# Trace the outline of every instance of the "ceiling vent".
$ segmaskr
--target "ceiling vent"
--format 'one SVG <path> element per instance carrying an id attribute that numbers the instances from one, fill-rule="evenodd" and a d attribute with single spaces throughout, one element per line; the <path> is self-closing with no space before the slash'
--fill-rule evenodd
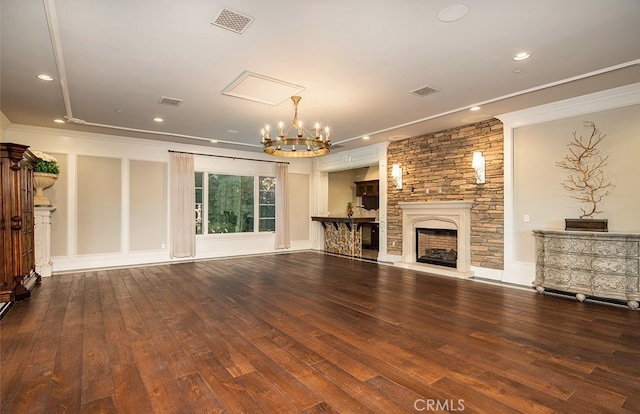
<path id="1" fill-rule="evenodd" d="M 158 102 L 158 103 L 171 106 L 179 106 L 183 103 L 182 99 L 173 98 L 162 96 Z"/>
<path id="2" fill-rule="evenodd" d="M 251 23 L 252 23 L 253 19 L 252 17 L 245 15 L 227 8 L 223 7 L 210 23 L 214 25 L 234 32 L 240 34 L 242 34 Z"/>
<path id="3" fill-rule="evenodd" d="M 429 86 L 425 86 L 423 87 L 415 90 L 410 93 L 420 96 L 426 96 L 440 91 L 439 89 Z"/>

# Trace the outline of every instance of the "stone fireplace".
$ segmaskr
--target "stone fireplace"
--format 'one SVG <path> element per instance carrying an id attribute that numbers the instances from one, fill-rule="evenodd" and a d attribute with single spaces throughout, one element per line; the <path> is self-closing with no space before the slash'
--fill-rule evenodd
<path id="1" fill-rule="evenodd" d="M 433 201 L 429 202 L 399 202 L 402 213 L 402 260 L 396 263 L 397 266 L 436 274 L 463 278 L 472 277 L 470 256 L 471 224 L 471 208 L 474 202 L 468 201 Z M 450 245 L 436 247 L 421 247 L 425 254 L 432 253 L 447 259 L 450 263 L 445 265 L 434 260 L 427 262 L 421 259 L 422 254 L 418 252 L 420 241 L 420 233 L 425 233 L 425 229 L 438 236 L 451 235 L 455 234 L 456 240 L 455 250 Z M 455 256 L 451 251 L 455 251 Z"/>

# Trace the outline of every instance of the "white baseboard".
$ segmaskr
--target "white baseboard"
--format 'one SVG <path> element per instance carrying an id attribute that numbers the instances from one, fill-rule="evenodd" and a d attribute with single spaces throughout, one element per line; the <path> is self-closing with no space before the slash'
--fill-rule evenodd
<path id="1" fill-rule="evenodd" d="M 310 250 L 312 245 L 312 241 L 292 241 L 290 249 L 274 249 L 271 243 L 248 243 L 236 242 L 229 248 L 222 249 L 219 245 L 213 246 L 208 246 L 197 249 L 196 256 L 192 258 L 171 259 L 168 249 L 142 252 L 131 252 L 127 254 L 116 253 L 112 254 L 88 255 L 69 257 L 63 256 L 51 258 L 53 274 L 107 268 L 112 268 L 182 262 L 188 261 L 240 256 Z"/>
<path id="2" fill-rule="evenodd" d="M 502 282 L 516 284 L 524 286 L 531 287 L 535 277 L 535 263 L 513 262 L 505 263 L 504 274 L 502 278 Z"/>
<path id="3" fill-rule="evenodd" d="M 509 264 L 504 270 L 493 269 L 477 267 L 471 267 L 475 274 L 475 278 L 478 278 L 499 283 L 503 283 L 517 285 L 530 288 L 535 277 L 535 264 L 523 263 L 514 263 Z"/>
<path id="4" fill-rule="evenodd" d="M 378 256 L 378 262 L 393 263 L 399 262 L 403 259 L 401 255 L 385 254 L 380 253 Z"/>
<path id="5" fill-rule="evenodd" d="M 504 272 L 503 270 L 486 268 L 481 267 L 471 266 L 471 269 L 474 273 L 474 277 L 496 281 L 501 281 L 503 278 Z"/>

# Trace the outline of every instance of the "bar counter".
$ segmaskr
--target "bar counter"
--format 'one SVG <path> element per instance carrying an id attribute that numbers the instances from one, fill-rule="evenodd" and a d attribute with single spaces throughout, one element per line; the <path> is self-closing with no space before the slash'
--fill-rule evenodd
<path id="1" fill-rule="evenodd" d="M 324 250 L 331 253 L 355 257 L 360 257 L 362 253 L 362 237 L 360 229 L 362 224 L 375 221 L 375 217 L 325 217 L 313 216 L 311 220 L 320 222 L 324 229 Z"/>

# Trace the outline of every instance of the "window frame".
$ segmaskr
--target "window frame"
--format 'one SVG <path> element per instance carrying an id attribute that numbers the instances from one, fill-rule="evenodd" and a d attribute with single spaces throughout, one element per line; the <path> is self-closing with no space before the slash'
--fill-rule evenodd
<path id="1" fill-rule="evenodd" d="M 258 236 L 259 235 L 270 235 L 275 233 L 275 230 L 260 231 L 260 187 L 260 178 L 273 178 L 275 181 L 275 175 L 261 173 L 249 174 L 245 174 L 233 172 L 220 172 L 209 170 L 200 169 L 195 171 L 195 174 L 202 174 L 202 210 L 201 214 L 202 218 L 201 224 L 202 228 L 202 233 L 196 233 L 196 238 L 209 237 L 240 237 L 250 235 Z M 248 177 L 253 178 L 253 231 L 247 232 L 217 233 L 209 233 L 209 175 Z M 268 217 L 266 218 L 276 220 L 274 208 L 274 218 Z M 275 184 L 274 186 L 274 197 L 275 195 Z M 274 198 L 274 207 L 276 206 Z"/>
<path id="2" fill-rule="evenodd" d="M 259 233 L 274 233 L 276 226 L 275 227 L 276 219 L 276 194 L 275 177 L 264 175 L 258 175 L 258 182 L 257 188 L 258 192 L 257 197 L 258 202 L 257 227 Z M 260 197 L 262 193 L 273 193 L 273 204 L 262 203 Z M 273 179 L 273 190 L 262 190 L 261 187 L 263 179 Z M 260 225 L 263 220 L 268 220 L 273 222 L 273 230 L 260 230 Z M 261 211 L 261 207 L 273 206 L 273 216 L 262 216 Z"/>

